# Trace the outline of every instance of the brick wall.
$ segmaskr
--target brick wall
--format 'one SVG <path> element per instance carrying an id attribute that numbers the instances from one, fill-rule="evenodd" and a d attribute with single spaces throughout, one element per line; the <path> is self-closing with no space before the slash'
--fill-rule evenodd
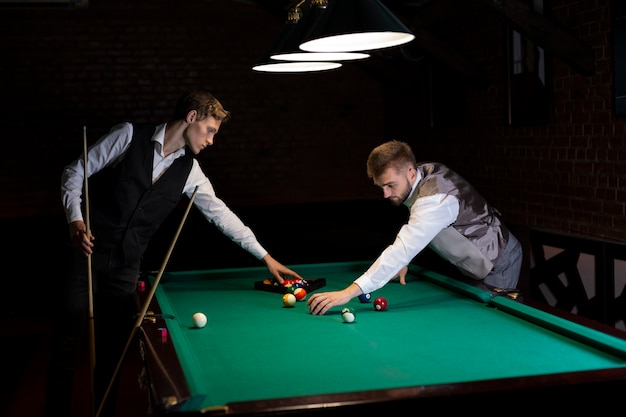
<path id="1" fill-rule="evenodd" d="M 199 86 L 210 88 L 233 113 L 232 121 L 224 125 L 213 148 L 200 155 L 201 163 L 213 181 L 218 193 L 233 206 L 247 206 L 380 199 L 380 194 L 365 176 L 365 160 L 371 148 L 385 139 L 397 138 L 409 141 L 420 159 L 445 161 L 469 179 L 503 212 L 507 221 L 532 227 L 622 241 L 626 240 L 626 165 L 626 119 L 613 116 L 612 29 L 610 0 L 551 0 L 550 17 L 594 49 L 596 70 L 593 76 L 582 75 L 557 58 L 551 58 L 554 110 L 549 125 L 511 127 L 507 123 L 506 26 L 493 15 L 471 14 L 452 28 L 447 38 L 488 73 L 486 86 L 459 82 L 458 77 L 432 84 L 428 74 L 440 64 L 426 58 L 410 64 L 411 80 L 405 83 L 369 72 L 357 63 L 329 73 L 300 75 L 258 74 L 250 69 L 281 30 L 283 21 L 249 2 L 215 0 L 202 2 L 91 0 L 87 8 L 74 10 L 8 9 L 0 10 L 0 84 L 3 151 L 0 169 L 1 217 L 7 219 L 60 215 L 58 186 L 61 168 L 82 151 L 82 127 L 86 125 L 90 143 L 115 123 L 126 120 L 164 122 L 182 89 Z M 444 122 L 430 126 L 431 102 L 427 96 L 431 85 L 437 95 L 437 117 Z"/>

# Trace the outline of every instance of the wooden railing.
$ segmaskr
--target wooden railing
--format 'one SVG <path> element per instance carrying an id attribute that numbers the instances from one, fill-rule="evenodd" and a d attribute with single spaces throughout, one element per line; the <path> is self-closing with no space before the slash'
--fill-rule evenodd
<path id="1" fill-rule="evenodd" d="M 554 306 L 622 329 L 626 320 L 626 244 L 576 236 L 571 236 L 540 230 L 529 230 L 528 235 L 530 261 L 526 297 L 547 303 Z"/>

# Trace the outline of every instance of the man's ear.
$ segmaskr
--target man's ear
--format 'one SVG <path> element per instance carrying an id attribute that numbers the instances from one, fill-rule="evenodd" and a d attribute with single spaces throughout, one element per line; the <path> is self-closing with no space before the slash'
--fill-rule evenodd
<path id="1" fill-rule="evenodd" d="M 186 123 L 193 123 L 196 119 L 197 115 L 197 111 L 196 110 L 192 110 L 188 112 L 186 119 Z"/>
<path id="2" fill-rule="evenodd" d="M 413 167 L 409 167 L 408 171 L 407 172 L 409 176 L 409 179 L 412 181 L 416 179 L 417 173 L 416 169 Z"/>

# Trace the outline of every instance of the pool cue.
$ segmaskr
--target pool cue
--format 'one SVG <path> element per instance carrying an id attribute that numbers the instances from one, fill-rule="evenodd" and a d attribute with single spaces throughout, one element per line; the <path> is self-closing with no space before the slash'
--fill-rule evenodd
<path id="1" fill-rule="evenodd" d="M 89 330 L 90 360 L 90 387 L 91 399 L 92 415 L 94 414 L 95 406 L 94 386 L 95 382 L 95 371 L 96 359 L 95 336 L 94 312 L 93 293 L 92 256 L 88 253 L 87 260 L 88 286 Z M 84 188 L 85 210 L 85 214 L 86 234 L 89 241 L 91 238 L 89 208 L 88 173 L 88 160 L 87 151 L 88 153 L 86 130 L 86 126 L 83 126 L 83 144 L 84 149 L 83 153 L 84 173 Z"/>
<path id="2" fill-rule="evenodd" d="M 191 208 L 197 192 L 198 188 L 197 185 L 191 197 L 184 215 L 167 252 L 160 269 L 152 285 L 149 293 L 143 305 L 140 313 L 128 339 L 119 361 L 109 383 L 101 402 L 95 417 L 99 416 L 111 390 L 113 384 L 118 374 L 127 352 L 134 338 L 137 331 L 140 327 L 143 321 L 157 287 L 162 276 L 170 256 Z"/>

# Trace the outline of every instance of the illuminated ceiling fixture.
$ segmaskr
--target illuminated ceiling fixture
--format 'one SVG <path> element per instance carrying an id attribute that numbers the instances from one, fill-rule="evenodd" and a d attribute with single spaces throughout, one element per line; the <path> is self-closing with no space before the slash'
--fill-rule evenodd
<path id="1" fill-rule="evenodd" d="M 300 6 L 307 0 L 302 0 L 289 10 L 286 26 L 262 60 L 261 64 L 254 66 L 252 70 L 264 72 L 314 72 L 340 68 L 342 64 L 334 61 L 357 60 L 367 58 L 369 54 L 339 51 L 331 52 L 307 52 L 299 49 L 299 45 L 310 31 L 325 9 L 328 0 L 312 0 L 309 10 L 303 15 Z"/>
<path id="2" fill-rule="evenodd" d="M 347 52 L 366 51 L 387 48 L 401 45 L 412 41 L 415 37 L 405 25 L 397 18 L 378 0 L 331 0 L 328 5 L 300 46 L 302 50 L 310 52 Z"/>
<path id="3" fill-rule="evenodd" d="M 286 62 L 269 62 L 256 65 L 252 69 L 256 71 L 263 72 L 290 73 L 313 72 L 329 70 L 341 67 L 341 63 L 329 62 L 309 62 L 305 61 L 299 62 Z"/>

